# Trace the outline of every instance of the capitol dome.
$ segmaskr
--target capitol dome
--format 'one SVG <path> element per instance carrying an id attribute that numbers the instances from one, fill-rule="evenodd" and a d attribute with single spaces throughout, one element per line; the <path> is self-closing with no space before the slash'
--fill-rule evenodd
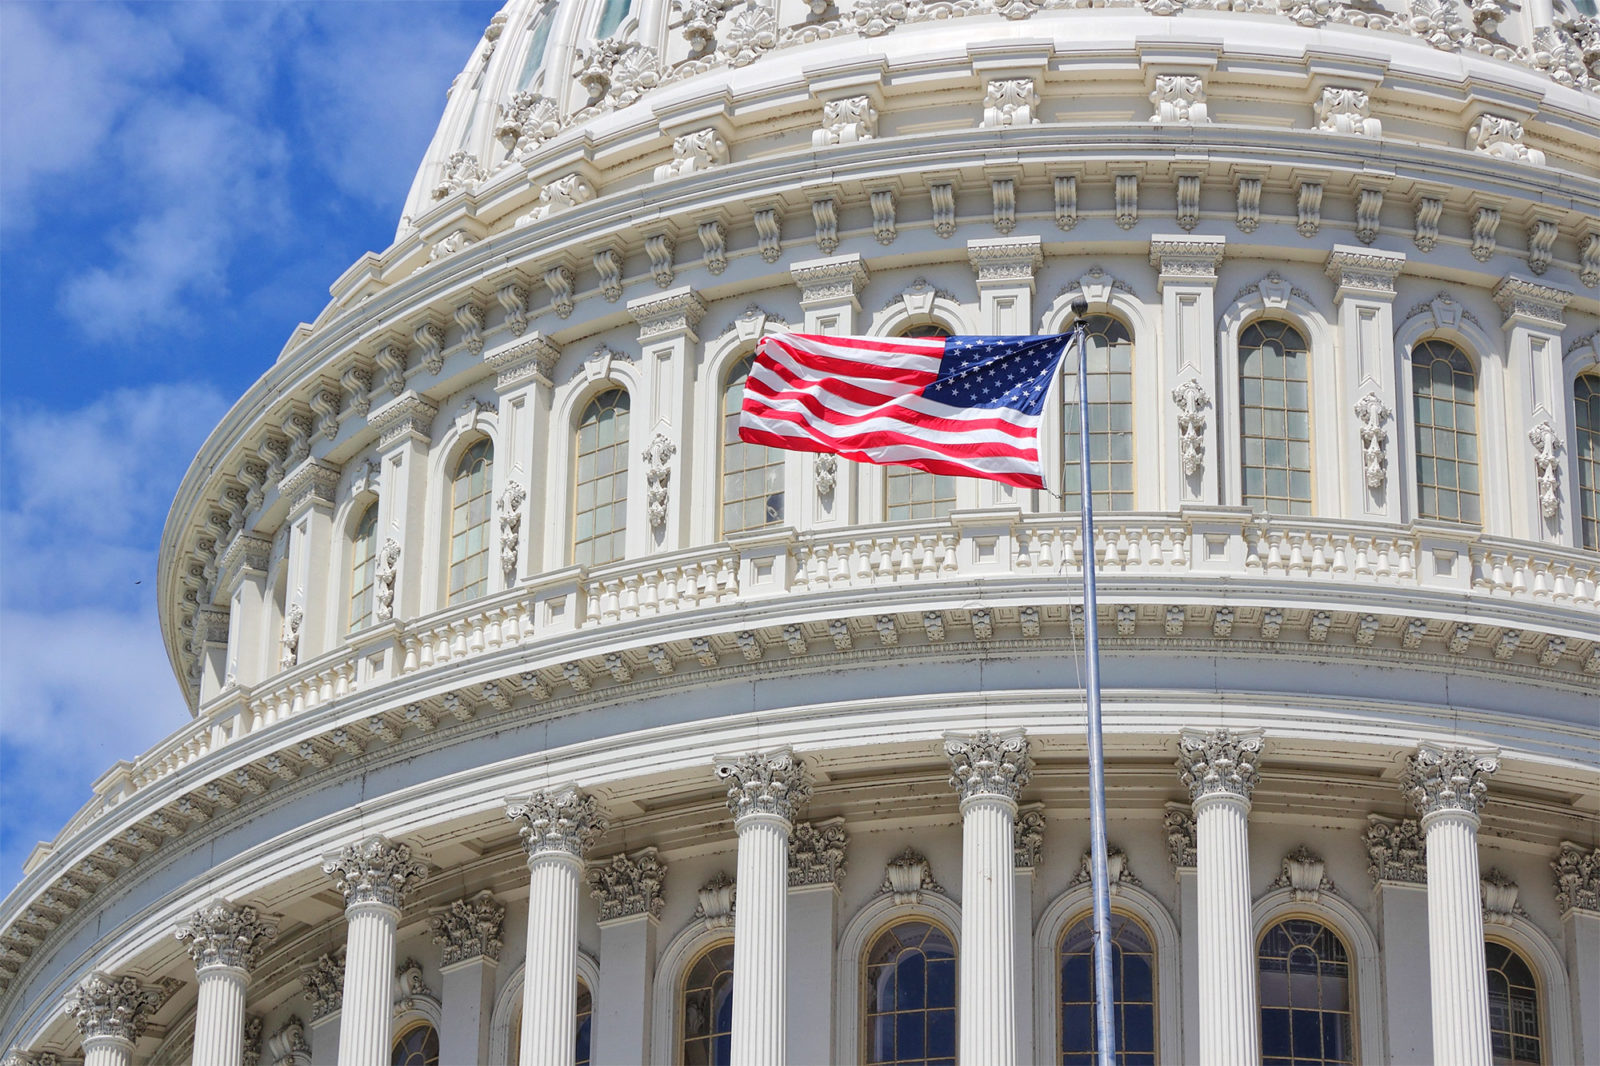
<path id="1" fill-rule="evenodd" d="M 1549 0 L 513 0 L 493 19 L 456 80 L 389 247 L 356 261 L 202 446 L 173 503 L 160 551 L 160 624 L 194 720 L 133 762 L 116 764 L 0 906 L 0 1048 L 6 1064 L 487 1064 L 1084 1063 L 1092 1061 L 1083 565 L 1098 567 L 1120 1063 L 1600 1063 L 1600 28 L 1591 9 Z M 743 380 L 760 336 L 785 331 L 889 337 L 1064 332 L 1086 302 L 1096 543 L 1079 530 L 1075 372 L 1053 392 L 1040 435 L 1048 492 L 740 444 L 736 429 Z"/>

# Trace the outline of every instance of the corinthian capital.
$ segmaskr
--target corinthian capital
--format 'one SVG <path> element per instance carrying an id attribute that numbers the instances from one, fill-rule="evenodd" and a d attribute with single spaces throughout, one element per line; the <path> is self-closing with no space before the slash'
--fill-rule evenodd
<path id="1" fill-rule="evenodd" d="M 951 767 L 950 785 L 959 791 L 962 802 L 980 797 L 1000 797 L 1014 802 L 1031 777 L 1032 764 L 1028 752 L 1028 741 L 1021 730 L 997 734 L 986 730 L 973 734 L 946 734 L 944 750 Z"/>
<path id="2" fill-rule="evenodd" d="M 446 965 L 481 957 L 497 962 L 503 946 L 501 935 L 505 907 L 497 903 L 489 890 L 484 890 L 469 898 L 453 901 L 446 911 L 433 917 L 430 922 L 434 943 L 442 947 L 442 961 Z"/>
<path id="3" fill-rule="evenodd" d="M 81 1037 L 86 1042 L 99 1038 L 134 1043 L 143 1034 L 150 1016 L 167 997 L 162 990 L 142 984 L 131 976 L 118 977 L 100 972 L 91 972 L 77 988 L 74 998 L 67 1004 L 66 1013 L 75 1020 Z"/>
<path id="4" fill-rule="evenodd" d="M 1400 780 L 1401 789 L 1411 801 L 1420 816 L 1451 810 L 1477 815 L 1481 808 L 1487 789 L 1487 777 L 1498 770 L 1497 754 L 1458 748 L 1445 749 L 1423 744 L 1408 759 Z"/>
<path id="5" fill-rule="evenodd" d="M 1258 780 L 1258 765 L 1263 749 L 1263 737 L 1259 731 L 1232 731 L 1221 728 L 1212 731 L 1185 729 L 1180 736 L 1179 768 L 1182 781 L 1189 788 L 1193 802 L 1211 795 L 1229 795 L 1248 800 Z"/>
<path id="6" fill-rule="evenodd" d="M 221 898 L 208 902 L 175 930 L 175 938 L 183 942 L 198 972 L 213 968 L 229 968 L 248 972 L 253 969 L 262 951 L 277 932 L 276 922 L 260 915 L 254 907 L 235 905 Z"/>
<path id="7" fill-rule="evenodd" d="M 508 817 L 521 823 L 520 835 L 530 860 L 544 853 L 564 853 L 581 859 L 607 826 L 607 821 L 600 812 L 597 801 L 573 785 L 532 793 L 527 799 L 508 803 L 506 808 Z"/>
<path id="8" fill-rule="evenodd" d="M 375 903 L 399 909 L 407 891 L 427 875 L 427 865 L 413 859 L 409 845 L 392 842 L 382 836 L 374 835 L 325 859 L 322 871 L 334 879 L 336 886 L 345 898 L 347 908 L 364 903 Z"/>
<path id="9" fill-rule="evenodd" d="M 729 782 L 727 801 L 736 823 L 753 815 L 775 815 L 792 823 L 797 812 L 810 799 L 811 789 L 805 778 L 803 764 L 788 748 L 769 752 L 755 752 L 740 756 L 716 759 L 713 764 L 717 776 Z"/>
<path id="10" fill-rule="evenodd" d="M 601 921 L 646 914 L 653 918 L 659 918 L 665 902 L 662 890 L 668 865 L 659 858 L 656 847 L 648 847 L 631 855 L 616 855 L 609 862 L 593 866 L 587 874 L 592 896 L 599 905 Z"/>

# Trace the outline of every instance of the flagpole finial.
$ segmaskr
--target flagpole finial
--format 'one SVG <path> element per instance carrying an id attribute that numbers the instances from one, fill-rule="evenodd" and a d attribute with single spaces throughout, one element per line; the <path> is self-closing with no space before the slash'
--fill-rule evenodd
<path id="1" fill-rule="evenodd" d="M 1075 317 L 1081 318 L 1088 314 L 1089 306 L 1087 300 L 1080 296 L 1073 301 L 1070 306 L 1070 310 Z"/>

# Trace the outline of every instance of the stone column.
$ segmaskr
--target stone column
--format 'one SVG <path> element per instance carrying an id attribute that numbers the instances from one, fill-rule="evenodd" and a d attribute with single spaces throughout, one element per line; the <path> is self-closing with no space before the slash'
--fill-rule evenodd
<path id="1" fill-rule="evenodd" d="M 1508 441 L 1506 491 L 1499 495 L 1511 503 L 1507 536 L 1576 546 L 1578 523 L 1573 520 L 1573 485 L 1563 484 L 1561 475 L 1570 467 L 1563 452 L 1572 438 L 1563 367 L 1564 310 L 1574 294 L 1550 285 L 1511 275 L 1500 283 L 1493 296 L 1505 315 L 1502 325 L 1506 339 L 1505 389 L 1480 388 L 1484 410 L 1480 418 L 1482 425 L 1496 425 L 1492 403 L 1505 402 L 1504 421 Z M 1483 487 L 1486 508 L 1494 487 L 1486 482 Z M 1493 445 L 1487 436 L 1479 444 L 1485 451 Z M 1503 393 L 1504 401 L 1490 398 Z"/>
<path id="2" fill-rule="evenodd" d="M 1198 967 L 1193 976 L 1199 987 L 1199 1063 L 1203 1066 L 1230 1066 L 1259 1060 L 1259 1024 L 1252 929 L 1247 822 L 1263 741 L 1260 731 L 1186 730 L 1180 735 L 1180 768 L 1182 781 L 1190 790 L 1196 832 Z"/>
<path id="3" fill-rule="evenodd" d="M 1342 485 L 1347 513 L 1393 522 L 1402 520 L 1405 478 L 1400 458 L 1411 455 L 1410 447 L 1394 439 L 1401 400 L 1398 393 L 1393 314 L 1395 280 L 1407 261 L 1405 254 L 1336 244 L 1325 263 L 1325 272 L 1335 283 L 1341 375 L 1336 424 L 1339 429 L 1341 468 L 1362 472 L 1358 475 L 1341 474 L 1335 481 Z"/>
<path id="4" fill-rule="evenodd" d="M 1434 1060 L 1454 1066 L 1491 1066 L 1491 1055 L 1480 878 L 1476 837 L 1488 776 L 1499 768 L 1496 755 L 1458 748 L 1446 749 L 1424 744 L 1409 759 L 1399 784 L 1418 812 L 1426 846 L 1428 931 Z"/>
<path id="5" fill-rule="evenodd" d="M 150 1016 L 166 1000 L 162 990 L 143 985 L 131 976 L 119 977 L 96 971 L 89 974 L 80 984 L 66 1007 L 66 1013 L 75 1020 L 81 1038 L 84 1054 L 84 1066 L 131 1066 L 135 1045 L 147 1026 Z"/>
<path id="6" fill-rule="evenodd" d="M 339 1066 L 384 1066 L 390 1061 L 391 1049 L 397 923 L 405 894 L 427 875 L 427 866 L 412 858 L 410 846 L 375 835 L 325 858 L 322 870 L 332 878 L 345 900 L 348 927 L 341 1004 Z"/>
<path id="7" fill-rule="evenodd" d="M 262 950 L 276 934 L 276 922 L 261 917 L 253 906 L 237 906 L 219 898 L 205 905 L 175 931 L 176 938 L 184 942 L 196 968 L 198 991 L 192 1061 L 217 1066 L 241 1066 L 244 1052 L 245 996 L 250 974 Z"/>
<path id="8" fill-rule="evenodd" d="M 737 867 L 738 903 L 735 913 L 735 952 L 731 1060 L 743 1066 L 779 1066 L 786 1061 L 788 884 L 787 880 L 789 842 L 795 814 L 811 795 L 801 762 L 787 749 L 715 759 L 715 774 L 729 783 L 727 799 L 738 838 Z"/>
<path id="9" fill-rule="evenodd" d="M 861 255 L 854 253 L 793 263 L 789 273 L 801 292 L 800 303 L 805 315 L 800 332 L 829 335 L 852 335 L 860 332 L 860 294 L 871 277 Z M 859 502 L 857 490 L 862 464 L 839 460 L 835 455 L 802 456 L 807 474 L 802 483 L 786 491 L 786 522 L 801 529 L 834 527 L 855 522 Z M 833 486 L 827 491 L 820 491 L 819 486 Z"/>
<path id="10" fill-rule="evenodd" d="M 625 855 L 616 855 L 608 863 L 598 863 L 587 872 L 592 896 L 599 905 L 600 952 L 598 988 L 594 990 L 592 1061 L 598 1066 L 625 1066 L 652 1061 L 650 1046 L 650 1019 L 659 917 L 665 903 L 662 887 L 668 869 L 653 846 Z"/>
<path id="11" fill-rule="evenodd" d="M 1433 1062 L 1429 1014 L 1430 986 L 1427 952 L 1402 949 L 1427 922 L 1425 846 L 1419 824 L 1415 819 L 1392 820 L 1369 814 L 1369 826 L 1364 835 L 1377 906 L 1380 963 L 1383 969 L 1384 1015 L 1389 1063 Z"/>
<path id="12" fill-rule="evenodd" d="M 1036 270 L 1042 265 L 1041 239 L 1036 236 L 968 240 L 967 245 L 969 263 L 975 271 L 979 301 L 979 332 L 995 335 L 1029 335 L 1036 329 L 1033 302 Z M 1016 506 L 1022 496 L 1029 510 L 1034 509 L 1035 495 L 993 480 L 981 480 L 976 485 L 980 506 Z"/>
<path id="13" fill-rule="evenodd" d="M 1021 730 L 1003 733 L 947 734 L 943 748 L 951 766 L 950 784 L 958 791 L 963 828 L 961 928 L 958 993 L 959 1039 L 958 1061 L 964 1066 L 1011 1066 L 1017 1062 L 1015 951 L 1014 831 L 1018 795 L 1032 775 L 1027 740 Z"/>
<path id="14" fill-rule="evenodd" d="M 1165 507 L 1172 510 L 1183 504 L 1214 504 L 1220 501 L 1218 473 L 1221 464 L 1230 460 L 1218 446 L 1217 411 L 1215 300 L 1216 270 L 1224 254 L 1225 238 L 1158 234 L 1151 239 L 1150 262 L 1159 269 L 1158 287 L 1162 300 L 1163 374 L 1173 406 L 1164 406 L 1161 431 L 1168 443 L 1164 450 L 1168 456 L 1181 455 L 1182 463 L 1164 462 L 1169 473 L 1164 490 Z"/>
<path id="15" fill-rule="evenodd" d="M 501 934 L 505 910 L 487 889 L 468 898 L 455 901 L 444 911 L 431 917 L 432 941 L 441 948 L 442 974 L 440 1044 L 441 1062 L 488 1062 L 490 1024 L 496 972 L 503 944 Z"/>
<path id="16" fill-rule="evenodd" d="M 787 1053 L 797 1063 L 828 1063 L 834 1055 L 834 1000 L 837 979 L 834 946 L 836 942 L 839 886 L 844 874 L 848 837 L 841 817 L 819 822 L 797 823 L 790 842 L 788 865 L 788 966 L 792 972 L 809 975 L 806 980 L 789 982 Z"/>
<path id="17" fill-rule="evenodd" d="M 521 1066 L 572 1066 L 576 1050 L 577 924 L 584 854 L 607 826 L 594 798 L 569 785 L 543 791 L 507 805 L 507 815 L 519 823 L 530 874 L 529 916 L 525 959 L 520 1059 Z"/>
<path id="18" fill-rule="evenodd" d="M 1555 875 L 1556 899 L 1562 918 L 1574 1029 L 1574 1062 L 1600 1062 L 1600 1012 L 1592 1007 L 1600 996 L 1600 848 L 1587 848 L 1569 841 L 1563 841 L 1556 859 L 1551 865 Z"/>

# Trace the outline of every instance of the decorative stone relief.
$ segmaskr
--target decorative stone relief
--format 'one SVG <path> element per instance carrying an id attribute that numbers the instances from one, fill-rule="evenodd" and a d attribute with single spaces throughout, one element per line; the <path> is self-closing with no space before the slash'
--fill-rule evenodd
<path id="1" fill-rule="evenodd" d="M 1260 205 L 1262 189 L 1262 179 L 1253 177 L 1242 177 L 1237 181 L 1236 194 L 1236 226 L 1241 232 L 1252 233 L 1257 229 L 1260 219 Z"/>
<path id="2" fill-rule="evenodd" d="M 1202 78 L 1196 75 L 1158 74 L 1155 78 L 1155 86 L 1148 98 L 1156 108 L 1149 121 L 1159 124 L 1172 123 L 1187 123 L 1196 124 L 1209 122 Z"/>
<path id="3" fill-rule="evenodd" d="M 1383 487 L 1386 481 L 1388 430 L 1384 427 L 1392 412 L 1376 392 L 1368 392 L 1355 404 L 1354 411 L 1357 418 L 1362 450 L 1365 481 L 1370 489 L 1379 489 Z"/>
<path id="4" fill-rule="evenodd" d="M 261 916 L 255 907 L 234 905 L 223 899 L 215 899 L 201 908 L 175 930 L 175 937 L 184 945 L 198 972 L 217 967 L 249 971 L 253 969 L 263 950 L 276 935 L 277 922 Z"/>
<path id="5" fill-rule="evenodd" d="M 408 957 L 396 966 L 392 1004 L 393 1016 L 397 1018 L 418 1009 L 425 1003 L 437 1009 L 440 1005 L 439 996 L 426 982 L 421 964 L 414 958 Z"/>
<path id="6" fill-rule="evenodd" d="M 812 200 L 812 214 L 815 231 L 815 238 L 818 249 L 825 255 L 832 255 L 839 243 L 837 228 L 837 209 L 836 202 L 831 196 Z"/>
<path id="7" fill-rule="evenodd" d="M 315 1022 L 325 1016 L 340 1011 L 342 1003 L 342 992 L 345 973 L 345 948 L 341 946 L 333 953 L 324 953 L 316 961 L 302 969 L 300 975 L 304 997 L 311 1005 L 311 1021 Z"/>
<path id="8" fill-rule="evenodd" d="M 86 1041 L 100 1036 L 135 1042 L 142 1036 L 153 1013 L 158 1009 L 167 997 L 162 989 L 144 985 L 132 976 L 117 977 L 96 970 L 83 979 L 66 1005 L 65 1013 L 75 1021 L 80 1037 Z"/>
<path id="9" fill-rule="evenodd" d="M 1030 78 L 992 80 L 988 82 L 984 99 L 981 128 L 996 129 L 1037 124 L 1039 120 L 1036 114 L 1040 99 L 1035 89 L 1035 80 Z"/>
<path id="10" fill-rule="evenodd" d="M 1189 788 L 1193 801 L 1214 794 L 1226 794 L 1248 800 L 1258 780 L 1258 766 L 1265 743 L 1259 731 L 1235 731 L 1219 728 L 1211 731 L 1185 729 L 1179 737 L 1179 765 L 1181 781 Z"/>
<path id="11" fill-rule="evenodd" d="M 1473 257 L 1480 262 L 1485 262 L 1493 256 L 1497 248 L 1497 232 L 1501 217 L 1499 209 L 1484 206 L 1476 209 L 1472 221 L 1472 241 L 1470 250 Z"/>
<path id="12" fill-rule="evenodd" d="M 600 279 L 602 295 L 607 301 L 614 302 L 622 296 L 622 259 L 614 249 L 602 249 L 593 255 L 593 265 Z"/>
<path id="13" fill-rule="evenodd" d="M 881 244 L 886 245 L 892 244 L 897 235 L 896 222 L 896 202 L 894 190 L 886 189 L 873 190 L 869 195 L 869 204 L 873 218 L 873 230 L 875 239 Z"/>
<path id="14" fill-rule="evenodd" d="M 776 208 L 763 208 L 753 212 L 752 221 L 757 235 L 759 251 L 763 261 L 774 264 L 782 255 L 781 240 L 781 224 Z"/>
<path id="15" fill-rule="evenodd" d="M 1370 188 L 1361 188 L 1357 194 L 1356 207 L 1356 236 L 1363 244 L 1372 244 L 1379 234 L 1380 218 L 1384 195 L 1382 189 Z"/>
<path id="16" fill-rule="evenodd" d="M 291 1015 L 279 1029 L 266 1040 L 263 1050 L 263 1058 L 273 1066 L 310 1066 L 312 1061 L 310 1046 L 305 1034 L 304 1023 L 297 1015 Z"/>
<path id="17" fill-rule="evenodd" d="M 377 622 L 388 621 L 393 618 L 395 586 L 401 547 L 393 538 L 387 538 L 375 558 L 374 579 L 374 617 Z"/>
<path id="18" fill-rule="evenodd" d="M 1600 234 L 1591 233 L 1580 243 L 1580 281 L 1591 288 L 1600 286 Z"/>
<path id="19" fill-rule="evenodd" d="M 280 667 L 285 670 L 294 668 L 298 662 L 300 638 L 300 631 L 304 621 L 304 610 L 298 603 L 290 603 L 286 610 L 280 641 L 281 648 L 280 659 Z"/>
<path id="20" fill-rule="evenodd" d="M 1115 222 L 1121 229 L 1130 229 L 1138 223 L 1138 176 L 1133 174 L 1119 174 L 1114 177 L 1114 200 Z"/>
<path id="21" fill-rule="evenodd" d="M 1181 805 L 1168 803 L 1163 820 L 1167 836 L 1169 858 L 1176 869 L 1194 868 L 1196 864 L 1196 827 L 1191 811 Z"/>
<path id="22" fill-rule="evenodd" d="M 245 1066 L 260 1066 L 264 1023 L 261 1017 L 247 1014 L 244 1028 L 241 1064 Z"/>
<path id="23" fill-rule="evenodd" d="M 1034 869 L 1039 865 L 1046 821 L 1042 804 L 1035 803 L 1020 807 L 1013 822 L 1013 865 L 1019 869 Z"/>
<path id="24" fill-rule="evenodd" d="M 1011 234 L 1015 227 L 1015 180 L 1010 178 L 991 180 L 992 213 L 994 226 L 997 232 L 1003 235 Z"/>
<path id="25" fill-rule="evenodd" d="M 537 203 L 533 210 L 517 219 L 515 224 L 519 226 L 539 221 L 593 199 L 597 193 L 594 187 L 583 175 L 569 174 L 546 183 L 541 189 Z"/>
<path id="26" fill-rule="evenodd" d="M 878 113 L 869 96 L 864 95 L 824 102 L 822 126 L 812 134 L 813 147 L 819 148 L 840 144 L 847 144 L 874 139 L 877 134 Z"/>
<path id="27" fill-rule="evenodd" d="M 1429 252 L 1434 248 L 1437 240 L 1443 209 L 1443 201 L 1435 197 L 1422 197 L 1417 200 L 1415 211 L 1415 221 L 1414 244 L 1420 251 Z"/>
<path id="28" fill-rule="evenodd" d="M 1174 388 L 1172 395 L 1178 410 L 1178 426 L 1180 433 L 1180 451 L 1182 467 L 1186 476 L 1194 476 L 1203 466 L 1204 436 L 1206 417 L 1204 410 L 1209 404 L 1209 397 L 1197 379 L 1191 379 Z"/>
<path id="29" fill-rule="evenodd" d="M 653 279 L 660 288 L 668 288 L 673 284 L 675 277 L 673 258 L 675 247 L 674 237 L 667 233 L 656 233 L 646 236 L 644 244 L 646 254 L 650 261 Z"/>
<path id="30" fill-rule="evenodd" d="M 469 898 L 454 900 L 446 910 L 430 919 L 433 943 L 442 948 L 441 963 L 447 966 L 470 959 L 482 958 L 498 962 L 503 945 L 501 937 L 505 907 L 494 900 L 493 893 L 486 889 Z"/>
<path id="31" fill-rule="evenodd" d="M 399 908 L 410 889 L 427 876 L 429 867 L 413 858 L 409 845 L 393 842 L 376 834 L 344 849 L 323 861 L 322 871 L 333 879 L 337 888 L 344 897 L 347 908 L 368 903 Z"/>
<path id="32" fill-rule="evenodd" d="M 813 470 L 818 498 L 824 500 L 835 491 L 837 474 L 837 456 L 830 454 L 819 454 L 814 457 Z"/>
<path id="33" fill-rule="evenodd" d="M 1325 861 L 1302 844 L 1283 858 L 1281 875 L 1269 884 L 1269 889 L 1289 888 L 1293 899 L 1298 902 L 1317 902 L 1321 893 L 1335 891 L 1335 885 L 1325 875 Z"/>
<path id="34" fill-rule="evenodd" d="M 732 66 L 741 67 L 750 63 L 778 45 L 778 27 L 776 14 L 772 8 L 760 3 L 751 2 L 736 6 L 725 22 L 721 52 Z"/>
<path id="35" fill-rule="evenodd" d="M 1416 819 L 1389 820 L 1377 815 L 1369 815 L 1369 825 L 1363 836 L 1369 859 L 1368 871 L 1375 884 L 1385 881 L 1414 884 L 1426 884 L 1425 838 Z"/>
<path id="36" fill-rule="evenodd" d="M 558 108 L 554 100 L 529 92 L 520 92 L 498 105 L 499 119 L 494 132 L 495 138 L 506 148 L 508 160 L 521 161 L 547 140 L 556 135 L 561 127 Z"/>
<path id="37" fill-rule="evenodd" d="M 343 406 L 362 416 L 366 415 L 370 409 L 370 394 L 372 387 L 372 381 L 370 373 L 364 366 L 354 365 L 346 369 L 340 377 L 340 386 L 344 391 Z"/>
<path id="38" fill-rule="evenodd" d="M 1560 512 L 1559 477 L 1560 462 L 1558 455 L 1564 444 L 1547 418 L 1541 421 L 1529 431 L 1528 438 L 1534 449 L 1534 462 L 1541 514 L 1547 519 L 1555 518 Z"/>
<path id="39" fill-rule="evenodd" d="M 693 917 L 703 922 L 707 928 L 727 928 L 733 925 L 736 902 L 736 884 L 724 874 L 720 872 L 698 890 L 698 903 Z"/>
<path id="40" fill-rule="evenodd" d="M 905 0 L 858 0 L 851 14 L 851 18 L 859 33 L 866 37 L 875 37 L 891 31 L 897 23 L 905 21 L 908 16 L 908 6 Z"/>
<path id="41" fill-rule="evenodd" d="M 1408 759 L 1400 780 L 1400 787 L 1421 816 L 1442 811 L 1461 811 L 1475 815 L 1479 813 L 1488 789 L 1486 778 L 1499 770 L 1497 755 L 1458 748 L 1441 748 L 1424 743 Z"/>
<path id="42" fill-rule="evenodd" d="M 689 43 L 691 57 L 700 57 L 715 50 L 717 28 L 727 11 L 731 0 L 683 0 L 679 5 L 683 17 L 681 33 Z"/>
<path id="43" fill-rule="evenodd" d="M 1370 116 L 1369 94 L 1365 91 L 1348 87 L 1325 86 L 1322 90 L 1321 97 L 1313 107 L 1318 130 L 1342 134 L 1376 138 L 1382 135 L 1381 121 Z"/>
<path id="44" fill-rule="evenodd" d="M 706 170 L 712 167 L 726 164 L 729 160 L 729 146 L 723 134 L 713 126 L 678 136 L 674 139 L 673 150 L 674 157 L 671 162 L 655 167 L 654 180 L 660 181 Z"/>
<path id="45" fill-rule="evenodd" d="M 1123 885 L 1139 886 L 1143 883 L 1132 872 L 1125 852 L 1119 848 L 1109 846 L 1107 856 L 1107 869 L 1109 890 L 1115 895 Z M 1069 887 L 1090 883 L 1092 879 L 1092 851 L 1085 851 L 1081 858 L 1079 868 L 1069 883 Z"/>
<path id="46" fill-rule="evenodd" d="M 727 802 L 736 822 L 751 816 L 770 815 L 792 822 L 796 813 L 810 799 L 811 789 L 805 777 L 803 764 L 787 748 L 768 752 L 756 752 L 729 758 L 719 758 L 714 763 L 715 775 L 728 783 Z"/>
<path id="47" fill-rule="evenodd" d="M 801 822 L 795 824 L 789 840 L 788 883 L 791 887 L 826 884 L 840 885 L 845 872 L 848 837 L 841 818 L 819 823 Z"/>
<path id="48" fill-rule="evenodd" d="M 1537 166 L 1544 166 L 1546 157 L 1542 151 L 1527 147 L 1523 142 L 1524 133 L 1522 124 L 1514 119 L 1486 113 L 1478 118 L 1468 131 L 1469 144 L 1477 151 L 1499 159 L 1515 162 L 1522 162 Z"/>
<path id="49" fill-rule="evenodd" d="M 464 151 L 456 151 L 448 158 L 440 179 L 431 192 L 432 199 L 436 201 L 445 199 L 458 193 L 472 193 L 487 176 L 475 155 Z"/>
<path id="50" fill-rule="evenodd" d="M 1297 231 L 1302 237 L 1309 238 L 1315 235 L 1320 228 L 1320 214 L 1323 191 L 1322 183 L 1302 182 L 1299 186 L 1297 197 Z"/>
<path id="51" fill-rule="evenodd" d="M 1200 222 L 1201 175 L 1178 175 L 1176 186 L 1176 212 L 1175 219 L 1179 227 L 1186 232 L 1192 231 Z"/>
<path id="52" fill-rule="evenodd" d="M 1075 176 L 1056 176 L 1053 180 L 1055 219 L 1058 228 L 1067 231 L 1075 227 L 1079 219 L 1077 180 Z"/>
<path id="53" fill-rule="evenodd" d="M 1526 913 L 1518 901 L 1519 886 L 1503 872 L 1496 868 L 1490 868 L 1480 877 L 1480 893 L 1485 923 L 1508 925 L 1513 919 Z"/>
<path id="54" fill-rule="evenodd" d="M 515 575 L 518 561 L 522 515 L 521 508 L 527 497 L 526 490 L 518 483 L 512 480 L 502 493 L 496 504 L 499 524 L 501 562 L 503 572 L 509 577 Z"/>
<path id="55" fill-rule="evenodd" d="M 888 863 L 880 892 L 892 893 L 896 904 L 920 904 L 923 891 L 942 891 L 942 887 L 933 878 L 929 864 L 925 856 L 909 846 Z"/>
<path id="56" fill-rule="evenodd" d="M 431 246 L 429 252 L 429 262 L 434 262 L 455 254 L 476 243 L 477 239 L 462 229 L 456 229 L 440 239 Z M 418 273 L 423 268 L 419 266 Z"/>
<path id="57" fill-rule="evenodd" d="M 728 265 L 725 227 L 721 221 L 712 219 L 700 222 L 697 227 L 697 235 L 708 271 L 714 275 L 720 275 Z"/>
<path id="58" fill-rule="evenodd" d="M 956 229 L 956 209 L 953 185 L 941 182 L 929 185 L 933 224 L 935 233 L 940 238 L 952 237 Z"/>
<path id="59" fill-rule="evenodd" d="M 1537 275 L 1543 275 L 1552 261 L 1554 245 L 1559 235 L 1559 227 L 1556 221 L 1549 219 L 1537 219 L 1528 228 L 1528 253 L 1527 260 L 1530 270 Z"/>
<path id="60" fill-rule="evenodd" d="M 1554 877 L 1558 910 L 1562 913 L 1575 909 L 1600 912 L 1600 847 L 1588 849 L 1571 841 L 1562 841 L 1556 860 L 1550 864 Z"/>
<path id="61" fill-rule="evenodd" d="M 657 433 L 642 454 L 646 466 L 647 486 L 647 512 L 651 529 L 658 531 L 664 529 L 667 520 L 671 471 L 670 462 L 677 450 L 675 444 L 663 434 Z"/>
<path id="62" fill-rule="evenodd" d="M 665 904 L 663 888 L 668 865 L 660 859 L 656 848 L 649 847 L 629 855 L 616 855 L 609 861 L 592 865 L 587 874 L 591 895 L 599 905 L 601 921 L 646 914 L 658 919 Z"/>
<path id="63" fill-rule="evenodd" d="M 533 793 L 527 799 L 506 804 L 508 818 L 521 823 L 519 834 L 530 859 L 540 854 L 553 852 L 582 857 L 609 825 L 596 800 L 572 785 Z"/>
<path id="64" fill-rule="evenodd" d="M 571 269 L 565 265 L 559 264 L 545 270 L 541 278 L 551 296 L 551 308 L 556 311 L 558 317 L 565 318 L 569 317 L 575 307 L 573 288 L 574 276 Z"/>
<path id="65" fill-rule="evenodd" d="M 984 730 L 971 734 L 947 734 L 943 749 L 951 765 L 950 785 L 958 791 L 962 802 L 982 797 L 997 797 L 1014 801 L 1031 778 L 1032 765 L 1027 737 L 1019 730 L 997 734 Z"/>

